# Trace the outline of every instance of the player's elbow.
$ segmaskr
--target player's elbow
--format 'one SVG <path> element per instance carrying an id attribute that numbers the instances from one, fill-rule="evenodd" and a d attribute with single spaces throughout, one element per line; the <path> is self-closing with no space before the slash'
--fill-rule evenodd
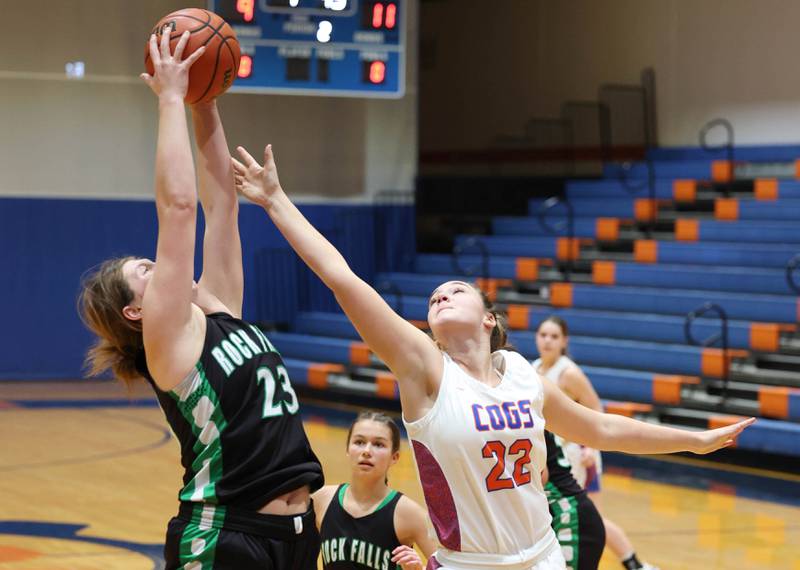
<path id="1" fill-rule="evenodd" d="M 597 412 L 598 421 L 595 422 L 596 427 L 593 436 L 595 443 L 588 445 L 596 449 L 611 451 L 620 451 L 624 446 L 625 430 L 620 429 L 619 421 L 620 417 L 612 414 Z"/>

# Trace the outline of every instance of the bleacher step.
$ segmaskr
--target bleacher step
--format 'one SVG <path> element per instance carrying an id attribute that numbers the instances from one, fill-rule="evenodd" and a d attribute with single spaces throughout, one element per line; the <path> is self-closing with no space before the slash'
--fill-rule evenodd
<path id="1" fill-rule="evenodd" d="M 800 373 L 783 370 L 765 369 L 757 366 L 756 364 L 747 362 L 734 362 L 731 367 L 729 379 L 749 383 L 797 388 L 800 388 Z"/>
<path id="2" fill-rule="evenodd" d="M 770 369 L 777 369 L 784 370 L 788 372 L 792 372 L 800 376 L 800 355 L 791 355 L 785 354 L 773 353 L 761 355 L 758 360 L 759 364 Z"/>
<path id="3" fill-rule="evenodd" d="M 794 337 L 783 337 L 780 342 L 780 352 L 792 355 L 800 356 L 800 338 Z"/>
<path id="4" fill-rule="evenodd" d="M 731 397 L 725 398 L 719 395 L 711 394 L 699 391 L 689 394 L 682 394 L 681 405 L 695 410 L 714 413 L 721 413 L 734 415 L 753 416 L 758 416 L 760 412 L 758 401 L 741 398 Z"/>

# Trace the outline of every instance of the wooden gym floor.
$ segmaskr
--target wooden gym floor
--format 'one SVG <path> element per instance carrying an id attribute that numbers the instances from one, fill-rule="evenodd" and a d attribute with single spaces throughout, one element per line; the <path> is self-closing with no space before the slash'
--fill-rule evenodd
<path id="1" fill-rule="evenodd" d="M 161 544 L 166 523 L 174 513 L 181 476 L 176 443 L 146 387 L 128 396 L 114 383 L 82 381 L 60 383 L 24 382 L 0 384 L 0 569 L 38 570 L 143 569 L 161 568 Z M 696 462 L 680 459 L 668 461 L 645 460 L 643 469 L 626 457 L 617 468 L 609 457 L 609 472 L 603 477 L 605 513 L 626 529 L 641 556 L 664 570 L 718 570 L 777 569 L 800 570 L 800 477 L 763 473 L 752 474 L 753 470 L 696 468 Z M 309 437 L 324 466 L 328 483 L 344 481 L 348 474 L 344 450 L 348 412 L 332 411 L 308 404 L 303 408 Z M 418 500 L 422 497 L 405 441 L 400 462 L 390 473 L 390 485 Z M 609 570 L 622 568 L 607 552 L 600 569 Z M 639 471 L 682 484 L 670 484 L 635 477 Z M 742 477 L 750 482 L 745 490 L 730 482 L 731 477 Z"/>

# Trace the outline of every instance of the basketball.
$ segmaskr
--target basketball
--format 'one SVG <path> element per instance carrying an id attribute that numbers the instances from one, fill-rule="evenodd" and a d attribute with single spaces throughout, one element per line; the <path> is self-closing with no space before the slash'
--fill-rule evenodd
<path id="1" fill-rule="evenodd" d="M 191 67 L 189 78 L 189 85 L 185 100 L 189 105 L 209 101 L 223 93 L 231 86 L 236 76 L 240 61 L 240 47 L 233 29 L 219 16 L 212 12 L 197 8 L 189 8 L 173 12 L 162 18 L 155 26 L 152 31 L 160 42 L 162 33 L 167 29 L 170 34 L 170 46 L 173 51 L 182 34 L 187 30 L 191 34 L 183 54 L 184 59 L 201 46 L 206 46 L 206 51 Z M 145 43 L 145 66 L 148 74 L 152 75 L 154 70 L 149 51 L 149 43 Z"/>

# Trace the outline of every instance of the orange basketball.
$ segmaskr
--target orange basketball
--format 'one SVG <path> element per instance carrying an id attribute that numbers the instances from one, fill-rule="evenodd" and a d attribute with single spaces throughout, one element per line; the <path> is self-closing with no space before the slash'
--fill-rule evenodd
<path id="1" fill-rule="evenodd" d="M 213 12 L 196 8 L 188 8 L 171 13 L 161 19 L 152 31 L 160 42 L 162 33 L 166 31 L 170 34 L 170 49 L 174 50 L 182 34 L 187 30 L 191 34 L 183 54 L 184 59 L 201 46 L 206 45 L 206 51 L 191 67 L 189 78 L 189 86 L 185 99 L 185 103 L 192 104 L 208 101 L 225 92 L 232 84 L 236 76 L 240 61 L 240 47 L 234 31 L 222 18 Z M 149 52 L 149 45 L 146 41 L 145 50 L 145 64 L 147 72 L 152 75 L 154 71 Z"/>

